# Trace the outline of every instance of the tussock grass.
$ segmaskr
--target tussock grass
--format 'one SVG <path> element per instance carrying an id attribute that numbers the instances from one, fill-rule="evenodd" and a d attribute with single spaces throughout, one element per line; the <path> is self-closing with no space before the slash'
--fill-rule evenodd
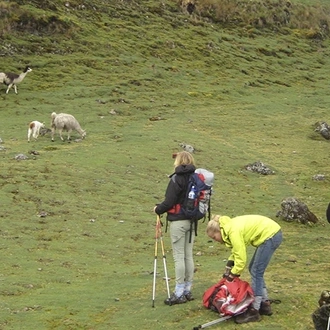
<path id="1" fill-rule="evenodd" d="M 215 314 L 202 308 L 201 300 L 202 292 L 221 277 L 227 249 L 208 240 L 204 234 L 205 223 L 200 223 L 195 249 L 196 253 L 195 301 L 181 306 L 168 307 L 163 304 L 166 292 L 163 280 L 161 255 L 158 260 L 156 307 L 151 309 L 155 217 L 152 211 L 154 204 L 161 201 L 173 166 L 172 153 L 180 150 L 179 144 L 183 142 L 193 145 L 198 166 L 213 170 L 216 178 L 212 207 L 214 212 L 231 216 L 250 213 L 264 214 L 277 220 L 283 228 L 284 242 L 274 257 L 266 275 L 272 298 L 281 300 L 282 304 L 274 305 L 274 315 L 257 324 L 241 325 L 245 329 L 293 329 L 313 329 L 310 315 L 316 307 L 319 293 L 328 286 L 325 275 L 328 271 L 328 243 L 325 211 L 329 197 L 328 142 L 313 130 L 315 122 L 328 120 L 329 41 L 325 39 L 305 39 L 299 30 L 289 30 L 287 34 L 253 27 L 247 32 L 239 26 L 220 26 L 199 16 L 188 16 L 176 2 L 135 1 L 85 2 L 86 9 L 77 8 L 81 3 L 71 1 L 69 10 L 62 2 L 31 1 L 18 8 L 36 14 L 54 4 L 53 14 L 75 23 L 73 37 L 60 40 L 58 33 L 31 34 L 30 30 L 2 35 L 0 71 L 19 72 L 27 63 L 34 69 L 18 87 L 18 96 L 11 91 L 7 96 L 3 85 L 0 90 L 1 123 L 0 134 L 5 150 L 0 150 L 1 167 L 0 178 L 0 247 L 2 252 L 0 329 L 188 329 L 216 318 Z M 27 142 L 27 125 L 32 120 L 44 121 L 49 128 L 52 111 L 72 113 L 87 132 L 87 138 L 81 142 L 61 142 L 57 135 L 53 144 L 49 135 L 39 137 L 38 141 Z M 317 224 L 309 227 L 275 218 L 282 199 L 291 196 L 301 199 L 320 220 Z M 245 165 L 260 160 L 275 170 L 275 175 L 263 176 L 243 170 Z M 174 276 L 170 244 L 166 233 L 165 242 L 169 275 Z M 231 321 L 213 328 L 237 329 Z M 326 181 L 312 181 L 314 174 L 325 174 Z M 17 161 L 13 158 L 20 153 L 27 154 L 29 160 Z M 30 150 L 37 150 L 40 155 L 30 155 Z M 246 270 L 242 278 L 250 279 Z"/>
<path id="2" fill-rule="evenodd" d="M 215 22 L 226 25 L 233 25 L 249 29 L 253 28 L 262 29 L 269 29 L 284 33 L 287 33 L 287 28 L 299 30 L 305 37 L 313 39 L 322 39 L 329 35 L 329 8 L 327 3 L 318 3 L 311 5 L 311 3 L 295 2 L 284 0 L 238 1 L 226 0 L 228 1 L 201 0 L 195 2 L 195 12 L 203 17 L 206 17 Z M 184 8 L 189 1 L 181 1 Z"/>

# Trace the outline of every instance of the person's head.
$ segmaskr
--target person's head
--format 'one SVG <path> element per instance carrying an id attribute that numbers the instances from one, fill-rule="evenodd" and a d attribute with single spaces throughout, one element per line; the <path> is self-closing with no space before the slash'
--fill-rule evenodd
<path id="1" fill-rule="evenodd" d="M 176 167 L 180 165 L 195 165 L 195 161 L 193 155 L 190 153 L 186 151 L 181 151 L 183 152 L 178 152 L 176 155 L 174 163 L 174 167 Z"/>
<path id="2" fill-rule="evenodd" d="M 210 221 L 208 222 L 206 230 L 206 234 L 212 239 L 219 242 L 223 242 L 221 235 L 219 219 L 220 217 L 220 215 L 214 215 Z"/>

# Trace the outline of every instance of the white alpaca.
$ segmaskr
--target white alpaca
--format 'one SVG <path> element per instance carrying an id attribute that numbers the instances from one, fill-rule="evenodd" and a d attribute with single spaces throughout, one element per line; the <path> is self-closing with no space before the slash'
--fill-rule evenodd
<path id="1" fill-rule="evenodd" d="M 40 129 L 46 127 L 43 125 L 45 124 L 38 121 L 31 121 L 28 128 L 28 142 L 30 142 L 31 134 L 35 140 L 38 138 L 40 131 Z"/>
<path id="2" fill-rule="evenodd" d="M 16 84 L 22 82 L 28 72 L 31 72 L 32 70 L 30 67 L 26 66 L 24 70 L 21 74 L 11 73 L 6 73 L 0 72 L 0 83 L 3 83 L 8 86 L 7 91 L 6 89 L 6 93 L 7 95 L 11 87 L 14 87 L 15 92 L 17 95 L 17 88 Z"/>
<path id="3" fill-rule="evenodd" d="M 54 141 L 54 136 L 56 129 L 58 130 L 60 137 L 62 141 L 64 140 L 62 136 L 62 131 L 65 130 L 68 132 L 67 140 L 70 140 L 70 135 L 73 130 L 75 130 L 81 135 L 82 139 L 86 136 L 86 131 L 83 130 L 78 122 L 73 115 L 63 113 L 57 114 L 54 111 L 51 115 L 52 138 L 52 141 Z"/>

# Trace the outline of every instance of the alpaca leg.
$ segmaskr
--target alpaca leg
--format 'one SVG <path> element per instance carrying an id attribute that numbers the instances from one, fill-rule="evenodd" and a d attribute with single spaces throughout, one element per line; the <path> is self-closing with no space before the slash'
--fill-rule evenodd
<path id="1" fill-rule="evenodd" d="M 62 129 L 58 129 L 59 135 L 62 141 L 63 141 L 62 132 L 63 130 Z"/>
<path id="2" fill-rule="evenodd" d="M 17 86 L 15 84 L 13 85 L 15 92 L 16 95 L 17 93 Z"/>
<path id="3" fill-rule="evenodd" d="M 53 128 L 52 129 L 51 134 L 51 138 L 52 142 L 54 142 L 54 138 L 55 130 L 57 129 Z"/>
<path id="4" fill-rule="evenodd" d="M 10 89 L 13 85 L 14 84 L 9 84 L 7 89 L 6 93 L 7 95 Z"/>
<path id="5" fill-rule="evenodd" d="M 39 135 L 40 129 L 40 127 L 38 127 L 35 132 L 35 134 L 34 138 L 37 139 Z"/>
<path id="6" fill-rule="evenodd" d="M 68 131 L 68 135 L 67 140 L 68 140 L 72 139 L 70 138 L 72 130 L 73 129 L 69 129 Z"/>
<path id="7" fill-rule="evenodd" d="M 32 131 L 29 127 L 28 132 L 28 142 L 30 142 L 30 139 Z"/>

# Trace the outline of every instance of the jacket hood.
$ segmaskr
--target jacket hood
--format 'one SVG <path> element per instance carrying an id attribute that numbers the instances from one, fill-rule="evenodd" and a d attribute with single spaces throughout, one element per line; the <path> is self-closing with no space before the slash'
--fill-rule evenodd
<path id="1" fill-rule="evenodd" d="M 231 219 L 230 217 L 226 216 L 220 216 L 219 221 L 220 225 L 220 229 L 222 227 L 225 227 Z"/>
<path id="2" fill-rule="evenodd" d="M 175 174 L 180 175 L 194 173 L 196 169 L 196 167 L 194 165 L 190 164 L 186 165 L 180 165 L 175 168 Z"/>
<path id="3" fill-rule="evenodd" d="M 231 218 L 227 216 L 220 216 L 219 220 L 221 236 L 224 243 L 228 246 L 230 246 L 230 241 L 228 237 L 228 234 Z"/>

